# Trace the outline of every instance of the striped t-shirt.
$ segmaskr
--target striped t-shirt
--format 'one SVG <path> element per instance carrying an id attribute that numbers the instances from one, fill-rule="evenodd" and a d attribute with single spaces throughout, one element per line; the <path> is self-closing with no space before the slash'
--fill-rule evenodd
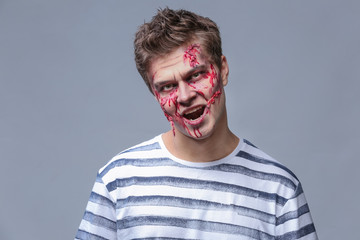
<path id="1" fill-rule="evenodd" d="M 231 154 L 224 158 L 213 162 L 197 163 L 182 160 L 175 157 L 168 152 L 160 135 L 120 153 L 99 170 L 87 207 L 75 239 L 119 239 L 123 240 L 134 239 L 204 239 L 208 240 L 229 239 L 281 239 L 288 240 L 292 239 L 313 240 L 317 239 L 315 229 L 305 197 L 300 183 L 294 174 L 280 163 L 263 152 L 246 140 L 241 140 L 237 147 Z"/>

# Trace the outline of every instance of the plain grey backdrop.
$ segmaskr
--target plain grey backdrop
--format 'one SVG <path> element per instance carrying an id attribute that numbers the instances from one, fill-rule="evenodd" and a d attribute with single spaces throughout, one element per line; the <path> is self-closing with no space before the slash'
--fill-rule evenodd
<path id="1" fill-rule="evenodd" d="M 138 26 L 152 17 L 159 7 L 185 8 L 211 18 L 218 23 L 222 33 L 224 53 L 227 57 L 230 67 L 229 83 L 226 90 L 230 128 L 240 137 L 246 138 L 290 168 L 302 181 L 319 236 L 323 240 L 358 239 L 360 207 L 359 179 L 360 131 L 359 82 L 360 70 L 360 2 L 355 0 L 241 1 L 200 0 L 166 1 L 34 0 L 0 0 L 0 183 L 0 240 L 29 239 L 73 239 L 83 214 L 98 169 L 120 151 L 168 130 L 169 124 L 135 68 L 132 43 Z"/>

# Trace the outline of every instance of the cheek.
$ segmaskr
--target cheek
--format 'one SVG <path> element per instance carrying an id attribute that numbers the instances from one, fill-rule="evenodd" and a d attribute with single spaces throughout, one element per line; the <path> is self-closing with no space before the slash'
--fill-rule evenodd
<path id="1" fill-rule="evenodd" d="M 216 86 L 214 85 L 218 83 L 218 80 L 217 73 L 213 65 L 211 63 L 210 69 L 211 67 L 211 71 L 212 72 L 208 73 L 209 84 L 210 83 L 213 88 Z"/>
<path id="2" fill-rule="evenodd" d="M 208 91 L 206 91 L 210 88 L 208 84 L 206 79 L 202 80 L 204 81 L 200 81 L 193 83 L 192 83 L 188 85 L 198 93 L 196 94 L 198 94 L 206 98 L 208 97 L 206 96 Z"/>
<path id="3" fill-rule="evenodd" d="M 218 79 L 217 73 L 212 64 L 211 66 L 211 70 L 205 75 L 203 80 L 195 82 L 196 83 L 190 84 L 191 87 L 201 95 L 208 100 L 219 90 L 220 86 Z"/>
<path id="4" fill-rule="evenodd" d="M 219 81 L 220 77 L 217 73 L 215 68 L 212 64 L 211 67 L 211 72 L 210 72 L 207 74 L 210 87 L 209 93 L 211 96 L 212 98 L 221 88 L 221 82 Z"/>
<path id="5" fill-rule="evenodd" d="M 177 100 L 176 102 L 177 96 L 177 91 L 173 91 L 173 92 L 165 96 L 161 96 L 157 91 L 155 94 L 157 99 L 162 109 L 165 113 L 166 114 L 174 114 L 177 110 Z"/>

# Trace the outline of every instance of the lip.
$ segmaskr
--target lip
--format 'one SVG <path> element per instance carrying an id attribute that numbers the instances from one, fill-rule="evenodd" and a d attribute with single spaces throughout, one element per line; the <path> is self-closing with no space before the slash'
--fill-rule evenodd
<path id="1" fill-rule="evenodd" d="M 203 121 L 205 117 L 208 112 L 208 106 L 204 105 L 198 105 L 185 110 L 181 115 L 184 122 L 190 125 L 198 125 Z M 190 120 L 184 117 L 184 114 L 192 112 L 200 107 L 204 107 L 204 111 L 202 115 L 198 118 L 193 120 Z"/>

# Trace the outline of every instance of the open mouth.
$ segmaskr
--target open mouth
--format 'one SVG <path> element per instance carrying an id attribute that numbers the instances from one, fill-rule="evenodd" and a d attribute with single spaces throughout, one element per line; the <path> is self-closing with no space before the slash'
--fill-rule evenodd
<path id="1" fill-rule="evenodd" d="M 191 121 L 191 120 L 195 120 L 199 118 L 203 115 L 205 108 L 205 106 L 201 106 L 199 107 L 194 109 L 190 112 L 188 112 L 184 114 L 183 113 L 183 117 Z"/>

